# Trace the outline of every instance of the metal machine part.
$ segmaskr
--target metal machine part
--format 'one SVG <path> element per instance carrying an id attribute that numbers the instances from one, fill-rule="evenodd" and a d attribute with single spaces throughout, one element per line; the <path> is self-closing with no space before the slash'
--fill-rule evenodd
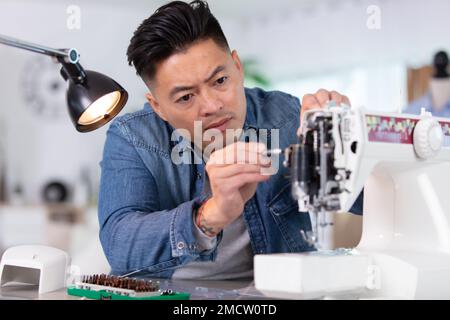
<path id="1" fill-rule="evenodd" d="M 284 166 L 290 169 L 291 174 L 292 196 L 299 202 L 299 212 L 309 212 L 313 230 L 300 230 L 301 234 L 307 243 L 320 249 L 321 238 L 324 228 L 332 225 L 332 221 L 327 221 L 326 212 L 332 212 L 342 210 L 339 197 L 345 190 L 344 182 L 350 175 L 350 171 L 335 166 L 335 153 L 344 151 L 335 149 L 343 145 L 341 141 L 335 141 L 333 131 L 337 129 L 339 133 L 339 137 L 342 138 L 340 125 L 336 118 L 340 117 L 341 113 L 333 112 L 331 108 L 306 114 L 298 144 L 292 145 L 285 149 L 284 155 L 285 157 Z"/>

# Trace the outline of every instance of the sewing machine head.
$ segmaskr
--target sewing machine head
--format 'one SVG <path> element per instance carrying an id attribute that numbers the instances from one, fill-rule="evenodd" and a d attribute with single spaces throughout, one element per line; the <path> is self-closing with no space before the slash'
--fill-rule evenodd
<path id="1" fill-rule="evenodd" d="M 349 210 L 375 169 L 387 171 L 393 166 L 402 165 L 418 172 L 431 163 L 450 161 L 445 155 L 448 149 L 438 155 L 442 148 L 445 139 L 450 139 L 449 128 L 450 120 L 434 118 L 428 113 L 423 112 L 422 116 L 374 113 L 368 114 L 361 108 L 351 108 L 345 105 L 339 106 L 332 104 L 325 108 L 305 112 L 298 144 L 292 145 L 285 150 L 285 160 L 284 165 L 291 169 L 292 196 L 298 201 L 300 212 L 309 212 L 313 226 L 312 231 L 301 231 L 306 241 L 320 248 L 320 228 L 326 228 L 329 224 L 326 220 L 326 214 L 330 212 L 345 212 Z M 385 188 L 386 192 L 392 188 Z"/>
<path id="2" fill-rule="evenodd" d="M 351 173 L 342 162 L 342 157 L 346 155 L 343 148 L 348 147 L 348 139 L 344 140 L 342 134 L 342 119 L 347 116 L 350 110 L 347 106 L 341 107 L 330 107 L 324 110 L 310 111 L 306 113 L 299 139 L 299 144 L 292 145 L 285 150 L 285 165 L 291 169 L 292 191 L 293 197 L 299 201 L 299 211 L 310 211 L 314 212 L 327 211 L 338 211 L 342 208 L 338 196 L 345 191 L 345 183 Z M 351 119 L 346 119 L 347 128 Z M 354 142 L 355 147 L 358 142 Z"/>
<path id="3" fill-rule="evenodd" d="M 325 215 L 332 212 L 348 212 L 364 187 L 363 231 L 360 243 L 354 248 L 347 250 L 321 250 L 305 253 L 255 255 L 255 287 L 264 292 L 278 292 L 300 297 L 312 296 L 317 297 L 340 292 L 357 292 L 357 296 L 372 297 L 435 299 L 450 299 L 450 202 L 448 183 L 450 179 L 450 119 L 432 117 L 429 113 L 424 112 L 420 115 L 367 112 L 359 108 L 329 106 L 324 109 L 305 112 L 298 144 L 292 145 L 285 150 L 285 165 L 290 168 L 293 197 L 298 200 L 301 213 L 309 212 L 312 224 L 312 231 L 302 230 L 303 238 L 320 249 L 321 237 L 328 226 Z"/>

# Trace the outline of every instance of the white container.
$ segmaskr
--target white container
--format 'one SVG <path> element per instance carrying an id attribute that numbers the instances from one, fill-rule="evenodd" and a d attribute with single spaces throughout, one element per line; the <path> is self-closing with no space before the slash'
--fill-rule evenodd
<path id="1" fill-rule="evenodd" d="M 31 284 L 35 284 L 39 286 L 39 294 L 55 291 L 65 287 L 67 271 L 70 264 L 70 258 L 68 254 L 62 250 L 51 247 L 38 245 L 24 245 L 10 248 L 5 251 L 0 262 L 0 272 L 1 286 L 9 282 L 15 282 Z"/>

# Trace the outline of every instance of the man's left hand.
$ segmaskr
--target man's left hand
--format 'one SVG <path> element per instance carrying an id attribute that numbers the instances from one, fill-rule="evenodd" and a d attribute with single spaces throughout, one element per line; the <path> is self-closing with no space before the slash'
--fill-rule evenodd
<path id="1" fill-rule="evenodd" d="M 314 94 L 307 94 L 303 96 L 302 100 L 300 118 L 300 127 L 301 127 L 304 112 L 309 110 L 316 109 L 320 109 L 325 107 L 329 102 L 334 101 L 338 106 L 343 103 L 352 106 L 347 96 L 343 95 L 336 91 L 329 91 L 324 89 L 320 89 Z M 300 133 L 300 129 L 299 129 L 298 133 Z"/>

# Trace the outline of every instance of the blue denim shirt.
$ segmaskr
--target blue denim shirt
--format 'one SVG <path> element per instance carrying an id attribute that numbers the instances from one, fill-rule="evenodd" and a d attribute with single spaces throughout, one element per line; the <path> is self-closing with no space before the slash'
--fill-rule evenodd
<path id="1" fill-rule="evenodd" d="M 113 274 L 125 274 L 139 270 L 134 276 L 171 277 L 175 269 L 193 261 L 215 261 L 217 245 L 212 250 L 199 251 L 194 232 L 193 212 L 205 198 L 210 195 L 204 162 L 197 164 L 174 164 L 171 159 L 171 152 L 181 141 L 170 141 L 174 128 L 164 121 L 146 104 L 142 110 L 122 116 L 113 121 L 108 130 L 101 167 L 99 204 L 100 239 L 106 256 L 111 266 Z M 311 230 L 309 215 L 298 211 L 298 204 L 291 196 L 290 183 L 287 169 L 281 166 L 278 172 L 267 181 L 259 184 L 253 198 L 246 203 L 243 215 L 254 254 L 309 251 L 314 249 L 302 239 L 299 229 Z M 245 89 L 247 108 L 244 130 L 279 129 L 279 147 L 284 149 L 297 141 L 296 132 L 299 126 L 300 102 L 296 97 L 280 92 L 267 92 L 256 88 Z M 362 203 L 360 198 L 351 211 L 362 212 Z M 179 153 L 192 152 L 191 148 L 179 148 Z M 222 237 L 219 233 L 217 244 Z"/>

